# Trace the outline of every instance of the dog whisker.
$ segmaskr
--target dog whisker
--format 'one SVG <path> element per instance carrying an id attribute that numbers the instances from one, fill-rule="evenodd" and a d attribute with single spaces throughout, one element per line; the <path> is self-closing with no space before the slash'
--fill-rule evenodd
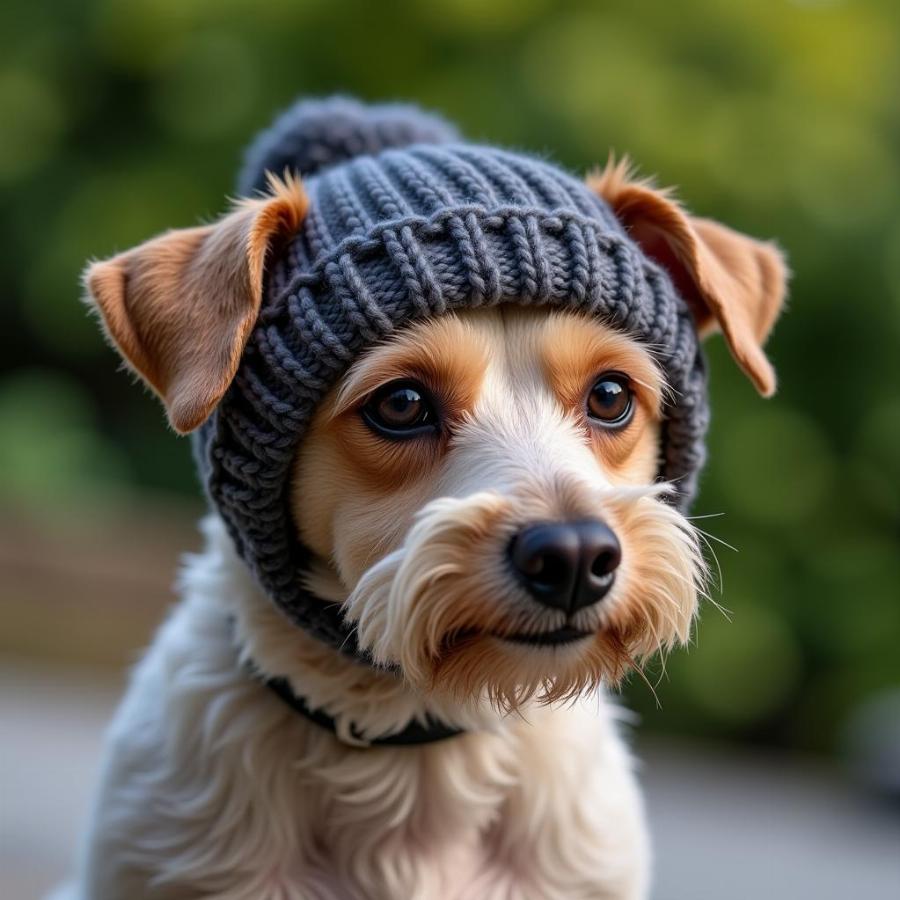
<path id="1" fill-rule="evenodd" d="M 724 589 L 724 580 L 721 565 L 718 556 L 707 535 L 699 529 L 696 529 L 698 536 L 706 547 L 714 562 L 716 573 L 715 579 L 713 583 L 715 588 L 720 591 Z M 707 599 L 710 599 L 707 594 Z"/>
<path id="2" fill-rule="evenodd" d="M 737 548 L 720 538 L 694 525 L 694 529 L 701 535 L 709 540 L 713 541 L 736 553 L 740 552 Z"/>
<path id="3" fill-rule="evenodd" d="M 653 697 L 657 709 L 662 709 L 662 705 L 654 686 L 646 676 L 642 667 L 638 662 L 632 660 L 632 667 L 639 677 L 645 684 Z"/>

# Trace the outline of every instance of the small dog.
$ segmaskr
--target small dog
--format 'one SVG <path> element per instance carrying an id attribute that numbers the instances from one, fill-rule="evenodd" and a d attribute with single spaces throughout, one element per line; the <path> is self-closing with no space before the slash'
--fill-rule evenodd
<path id="1" fill-rule="evenodd" d="M 684 512 L 702 457 L 706 386 L 697 336 L 720 327 L 736 359 L 764 395 L 775 382 L 761 347 L 784 301 L 785 268 L 777 250 L 711 222 L 689 217 L 670 197 L 613 162 L 584 185 L 542 161 L 462 143 L 444 123 L 404 107 L 367 107 L 343 100 L 299 104 L 251 149 L 243 188 L 259 188 L 266 170 L 300 169 L 307 181 L 287 175 L 213 225 L 168 234 L 87 270 L 87 292 L 124 359 L 160 396 L 177 431 L 198 430 L 197 457 L 215 513 L 205 520 L 206 550 L 186 562 L 181 599 L 138 668 L 110 732 L 104 770 L 78 884 L 67 896 L 96 900 L 189 898 L 644 898 L 648 891 L 648 845 L 638 789 L 606 690 L 647 657 L 687 639 L 706 573 L 697 534 Z"/>

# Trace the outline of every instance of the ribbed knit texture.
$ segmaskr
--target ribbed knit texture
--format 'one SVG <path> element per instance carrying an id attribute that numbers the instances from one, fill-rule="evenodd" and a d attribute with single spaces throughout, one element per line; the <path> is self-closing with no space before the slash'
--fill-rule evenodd
<path id="1" fill-rule="evenodd" d="M 300 581 L 309 554 L 299 540 L 290 509 L 289 478 L 298 446 L 321 398 L 366 348 L 409 322 L 453 310 L 509 303 L 551 306 L 585 312 L 651 346 L 668 379 L 674 401 L 666 410 L 660 477 L 675 482 L 681 507 L 690 503 L 703 460 L 708 413 L 704 363 L 690 313 L 666 274 L 629 239 L 607 206 L 579 180 L 539 158 L 459 141 L 453 128 L 408 106 L 371 107 L 341 99 L 299 103 L 252 145 L 240 183 L 245 188 L 262 187 L 266 167 L 280 173 L 286 165 L 302 174 L 311 205 L 301 231 L 270 267 L 262 309 L 235 380 L 216 412 L 198 433 L 195 448 L 198 465 L 210 499 L 226 523 L 239 552 L 273 601 L 294 623 L 349 654 L 359 655 L 354 637 L 344 626 L 339 607 L 307 594 Z"/>

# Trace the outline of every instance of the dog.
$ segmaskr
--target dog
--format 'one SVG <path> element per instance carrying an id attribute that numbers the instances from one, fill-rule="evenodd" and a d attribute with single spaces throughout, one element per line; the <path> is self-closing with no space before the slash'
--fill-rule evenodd
<path id="1" fill-rule="evenodd" d="M 550 175 L 529 173 L 511 156 L 476 156 L 414 110 L 341 101 L 299 105 L 251 150 L 248 164 L 267 186 L 214 224 L 164 235 L 86 270 L 87 297 L 128 365 L 160 396 L 176 431 L 198 431 L 207 466 L 222 465 L 206 483 L 214 511 L 203 521 L 206 549 L 185 561 L 177 604 L 136 670 L 109 733 L 103 770 L 77 880 L 64 896 L 86 900 L 194 898 L 448 900 L 452 898 L 646 898 L 651 858 L 641 799 L 611 689 L 648 657 L 687 641 L 707 574 L 697 532 L 685 512 L 684 493 L 702 462 L 703 393 L 684 411 L 689 384 L 705 385 L 698 338 L 719 329 L 741 367 L 764 396 L 774 391 L 774 373 L 761 348 L 784 302 L 785 266 L 778 248 L 689 215 L 672 197 L 615 162 L 570 191 L 578 208 L 554 205 L 545 216 L 499 195 L 516 177 L 550 198 Z M 379 322 L 375 291 L 399 291 L 375 256 L 384 249 L 405 281 L 445 280 L 432 309 L 414 311 L 361 346 L 327 340 L 339 327 L 316 319 L 303 291 L 357 289 L 358 324 Z M 332 379 L 310 376 L 301 439 L 265 442 L 260 421 L 287 429 L 296 408 L 284 398 L 310 365 L 287 356 L 274 324 L 282 306 L 311 334 L 293 345 L 337 354 Z M 450 187 L 421 215 L 388 198 L 388 178 L 425 198 L 422 166 L 436 164 L 436 146 L 458 190 L 500 198 L 483 217 L 468 200 L 450 215 Z M 275 483 L 301 553 L 302 606 L 291 577 L 275 581 L 275 512 L 256 523 L 253 499 Z M 618 296 L 635 298 L 639 281 L 668 312 L 625 327 L 586 299 L 613 290 L 592 246 L 617 257 Z M 505 296 L 503 280 L 529 247 L 545 249 L 548 269 L 524 266 L 519 296 Z M 251 368 L 280 347 L 285 376 L 269 391 Z M 583 233 L 591 213 L 581 189 L 613 232 L 606 251 Z M 569 240 L 573 288 L 552 274 Z M 477 255 L 482 281 L 445 274 Z M 247 423 L 239 465 L 224 441 Z M 333 199 L 352 226 L 343 238 L 326 203 Z M 675 344 L 686 371 L 700 381 L 673 383 Z M 306 178 L 265 176 L 285 161 Z M 323 624 L 326 611 L 342 623 L 336 640 Z M 693 417 L 694 431 L 675 431 L 680 416 Z M 558 299 L 539 301 L 541 278 Z M 309 269 L 313 256 L 329 251 L 329 263 Z M 628 259 L 641 269 L 630 281 Z"/>

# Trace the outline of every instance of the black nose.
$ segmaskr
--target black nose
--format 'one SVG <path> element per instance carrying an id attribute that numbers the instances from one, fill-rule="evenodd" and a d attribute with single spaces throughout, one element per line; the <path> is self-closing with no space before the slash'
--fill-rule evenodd
<path id="1" fill-rule="evenodd" d="M 621 548 L 615 533 L 600 520 L 589 519 L 577 522 L 543 523 L 531 525 L 514 536 L 509 549 L 510 558 L 519 580 L 532 597 L 543 605 L 561 609 L 569 614 L 600 601 L 612 586 L 615 571 L 621 560 Z"/>

